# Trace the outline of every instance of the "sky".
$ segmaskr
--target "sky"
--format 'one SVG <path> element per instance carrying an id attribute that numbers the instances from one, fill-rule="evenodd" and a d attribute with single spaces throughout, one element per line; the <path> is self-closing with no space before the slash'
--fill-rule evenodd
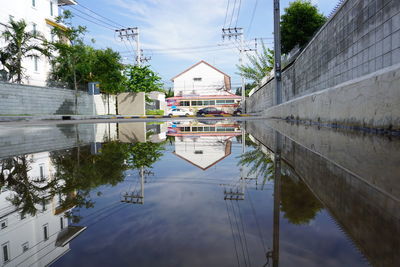
<path id="1" fill-rule="evenodd" d="M 183 71 L 200 60 L 204 60 L 231 76 L 233 88 L 238 87 L 240 83 L 240 77 L 237 73 L 237 65 L 239 61 L 238 42 L 227 40 L 223 41 L 221 35 L 223 27 L 240 27 L 244 28 L 245 44 L 248 49 L 255 48 L 255 38 L 259 39 L 257 49 L 261 48 L 260 37 L 268 47 L 273 47 L 273 0 L 115 0 L 78 0 L 78 5 L 65 9 L 70 9 L 74 15 L 73 24 L 86 26 L 88 31 L 86 35 L 87 41 L 95 39 L 95 48 L 105 48 L 109 47 L 120 52 L 125 63 L 133 64 L 135 56 L 135 41 L 121 41 L 115 33 L 115 29 L 129 27 L 138 27 L 140 31 L 140 43 L 146 57 L 152 57 L 146 64 L 161 76 L 166 88 L 172 86 L 171 78 Z M 339 0 L 311 0 L 326 17 L 332 12 Z M 281 0 L 281 14 L 291 1 L 292 0 Z"/>

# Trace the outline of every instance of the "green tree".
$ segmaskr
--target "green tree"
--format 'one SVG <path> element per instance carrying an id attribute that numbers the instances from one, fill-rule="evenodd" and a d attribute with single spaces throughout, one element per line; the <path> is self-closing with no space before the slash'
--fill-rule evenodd
<path id="1" fill-rule="evenodd" d="M 24 77 L 25 69 L 22 65 L 22 61 L 26 58 L 31 58 L 38 57 L 41 55 L 49 56 L 49 53 L 46 47 L 46 41 L 40 33 L 34 31 L 30 32 L 27 31 L 27 25 L 24 20 L 16 21 L 11 19 L 1 34 L 5 41 L 6 45 L 0 51 L 0 61 L 6 69 L 7 73 L 6 79 L 21 84 Z"/>
<path id="2" fill-rule="evenodd" d="M 119 53 L 107 48 L 108 49 L 95 50 L 94 54 L 95 58 L 92 69 L 92 74 L 89 79 L 92 81 L 96 81 L 100 82 L 100 87 L 102 92 L 114 94 L 125 91 L 124 81 L 125 83 L 125 77 L 122 73 L 124 69 L 124 66 L 121 61 L 121 57 Z"/>
<path id="3" fill-rule="evenodd" d="M 246 83 L 245 86 L 245 96 L 248 97 L 250 92 L 257 84 L 255 83 Z M 241 94 L 242 88 L 240 87 L 239 86 L 236 90 L 235 94 L 239 96 L 241 96 Z"/>
<path id="4" fill-rule="evenodd" d="M 136 92 L 134 93 L 141 92 L 149 93 L 155 91 L 163 92 L 163 85 L 161 81 L 161 77 L 160 77 L 147 66 L 140 66 L 134 65 L 136 66 L 128 66 L 125 71 L 125 75 L 127 78 L 125 84 L 127 91 L 132 92 Z"/>
<path id="5" fill-rule="evenodd" d="M 273 68 L 274 64 L 274 55 L 273 50 L 267 48 L 262 41 L 262 49 L 261 53 L 256 52 L 256 55 L 247 55 L 250 64 L 244 65 L 237 65 L 239 72 L 236 74 L 243 75 L 247 79 L 251 81 L 250 85 L 254 85 L 250 89 L 254 88 L 258 84 L 259 84 L 264 77 L 270 73 Z"/>
<path id="6" fill-rule="evenodd" d="M 281 31 L 282 53 L 288 54 L 296 45 L 302 47 L 307 44 L 314 34 L 326 21 L 326 17 L 318 11 L 317 7 L 312 4 L 309 0 L 297 0 L 290 3 L 289 7 L 285 8 L 284 13 L 281 17 Z"/>

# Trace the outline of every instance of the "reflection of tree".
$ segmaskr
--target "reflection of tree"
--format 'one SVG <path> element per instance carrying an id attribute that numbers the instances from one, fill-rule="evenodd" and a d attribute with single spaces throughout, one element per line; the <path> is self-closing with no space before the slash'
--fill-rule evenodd
<path id="1" fill-rule="evenodd" d="M 79 208 L 84 207 L 88 208 L 94 205 L 90 194 L 92 190 L 103 185 L 116 185 L 125 179 L 124 172 L 129 169 L 136 169 L 151 168 L 154 163 L 162 156 L 163 144 L 148 143 L 141 143 L 129 144 L 115 141 L 103 144 L 102 148 L 99 154 L 92 154 L 89 146 L 79 147 L 65 150 L 50 152 L 51 161 L 54 166 L 55 170 L 51 177 L 29 177 L 28 173 L 31 169 L 31 165 L 34 161 L 26 156 L 20 156 L 0 161 L 0 186 L 13 192 L 9 200 L 23 214 L 29 214 L 33 216 L 37 213 L 39 206 L 49 203 L 56 195 L 60 196 L 60 206 L 56 209 L 65 210 L 75 207 Z M 69 214 L 74 221 L 79 221 L 79 217 Z"/>
<path id="2" fill-rule="evenodd" d="M 299 178 L 295 177 L 295 179 L 290 176 L 282 174 L 282 179 L 281 210 L 284 214 L 284 217 L 294 224 L 306 224 L 315 218 L 316 215 L 323 207 L 319 201 Z M 255 174 L 258 177 L 264 177 L 263 186 L 267 179 L 272 181 L 274 170 L 273 161 L 270 156 L 264 153 L 261 148 L 257 148 L 242 155 L 238 165 L 245 166 L 250 166 L 249 175 Z"/>
<path id="3" fill-rule="evenodd" d="M 282 188 L 281 209 L 284 213 L 284 217 L 288 219 L 290 223 L 297 224 L 307 224 L 314 219 L 316 215 L 323 207 L 319 200 L 315 197 L 305 184 L 305 183 L 300 180 L 295 180 L 288 176 L 284 175 L 282 177 Z"/>
<path id="4" fill-rule="evenodd" d="M 0 161 L 0 186 L 13 192 L 7 199 L 20 210 L 21 215 L 29 214 L 35 216 L 37 208 L 35 205 L 47 205 L 51 198 L 50 198 L 48 193 L 50 188 L 54 187 L 56 184 L 52 181 L 48 181 L 44 178 L 36 177 L 28 177 L 28 172 L 31 168 L 32 159 L 29 159 L 28 156 L 18 156 Z"/>
<path id="5" fill-rule="evenodd" d="M 249 167 L 250 165 L 250 169 L 247 175 L 251 175 L 255 174 L 257 178 L 258 177 L 263 177 L 264 179 L 264 183 L 265 183 L 267 179 L 271 179 L 272 178 L 273 170 L 273 161 L 270 156 L 270 155 L 265 154 L 259 147 L 255 149 L 247 152 L 241 155 L 240 160 L 238 164 L 242 166 L 246 166 Z"/>

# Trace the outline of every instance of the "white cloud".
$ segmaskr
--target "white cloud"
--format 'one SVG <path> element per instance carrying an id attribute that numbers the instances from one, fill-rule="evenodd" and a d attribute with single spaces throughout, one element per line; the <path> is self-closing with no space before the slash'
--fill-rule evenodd
<path id="1" fill-rule="evenodd" d="M 204 0 L 200 1 L 186 0 L 149 0 L 145 1 L 137 0 L 118 0 L 113 3 L 118 6 L 125 16 L 132 18 L 136 23 L 140 23 L 141 36 L 144 48 L 160 49 L 182 47 L 192 47 L 197 45 L 210 44 L 217 44 L 221 39 L 220 35 L 225 13 L 226 1 Z M 188 59 L 196 59 L 203 56 L 201 52 L 191 53 L 174 53 L 170 55 L 175 58 Z M 218 54 L 225 54 L 228 49 L 216 52 Z"/>

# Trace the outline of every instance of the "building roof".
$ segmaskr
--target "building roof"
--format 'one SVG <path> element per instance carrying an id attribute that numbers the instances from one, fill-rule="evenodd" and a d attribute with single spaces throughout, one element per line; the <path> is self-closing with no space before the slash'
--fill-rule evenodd
<path id="1" fill-rule="evenodd" d="M 201 64 L 202 63 L 206 64 L 207 65 L 215 70 L 219 72 L 230 79 L 230 76 L 220 70 L 203 60 L 202 60 L 197 63 L 193 65 L 179 74 L 172 78 L 171 81 L 173 81 L 178 77 L 182 75 L 195 67 Z"/>

